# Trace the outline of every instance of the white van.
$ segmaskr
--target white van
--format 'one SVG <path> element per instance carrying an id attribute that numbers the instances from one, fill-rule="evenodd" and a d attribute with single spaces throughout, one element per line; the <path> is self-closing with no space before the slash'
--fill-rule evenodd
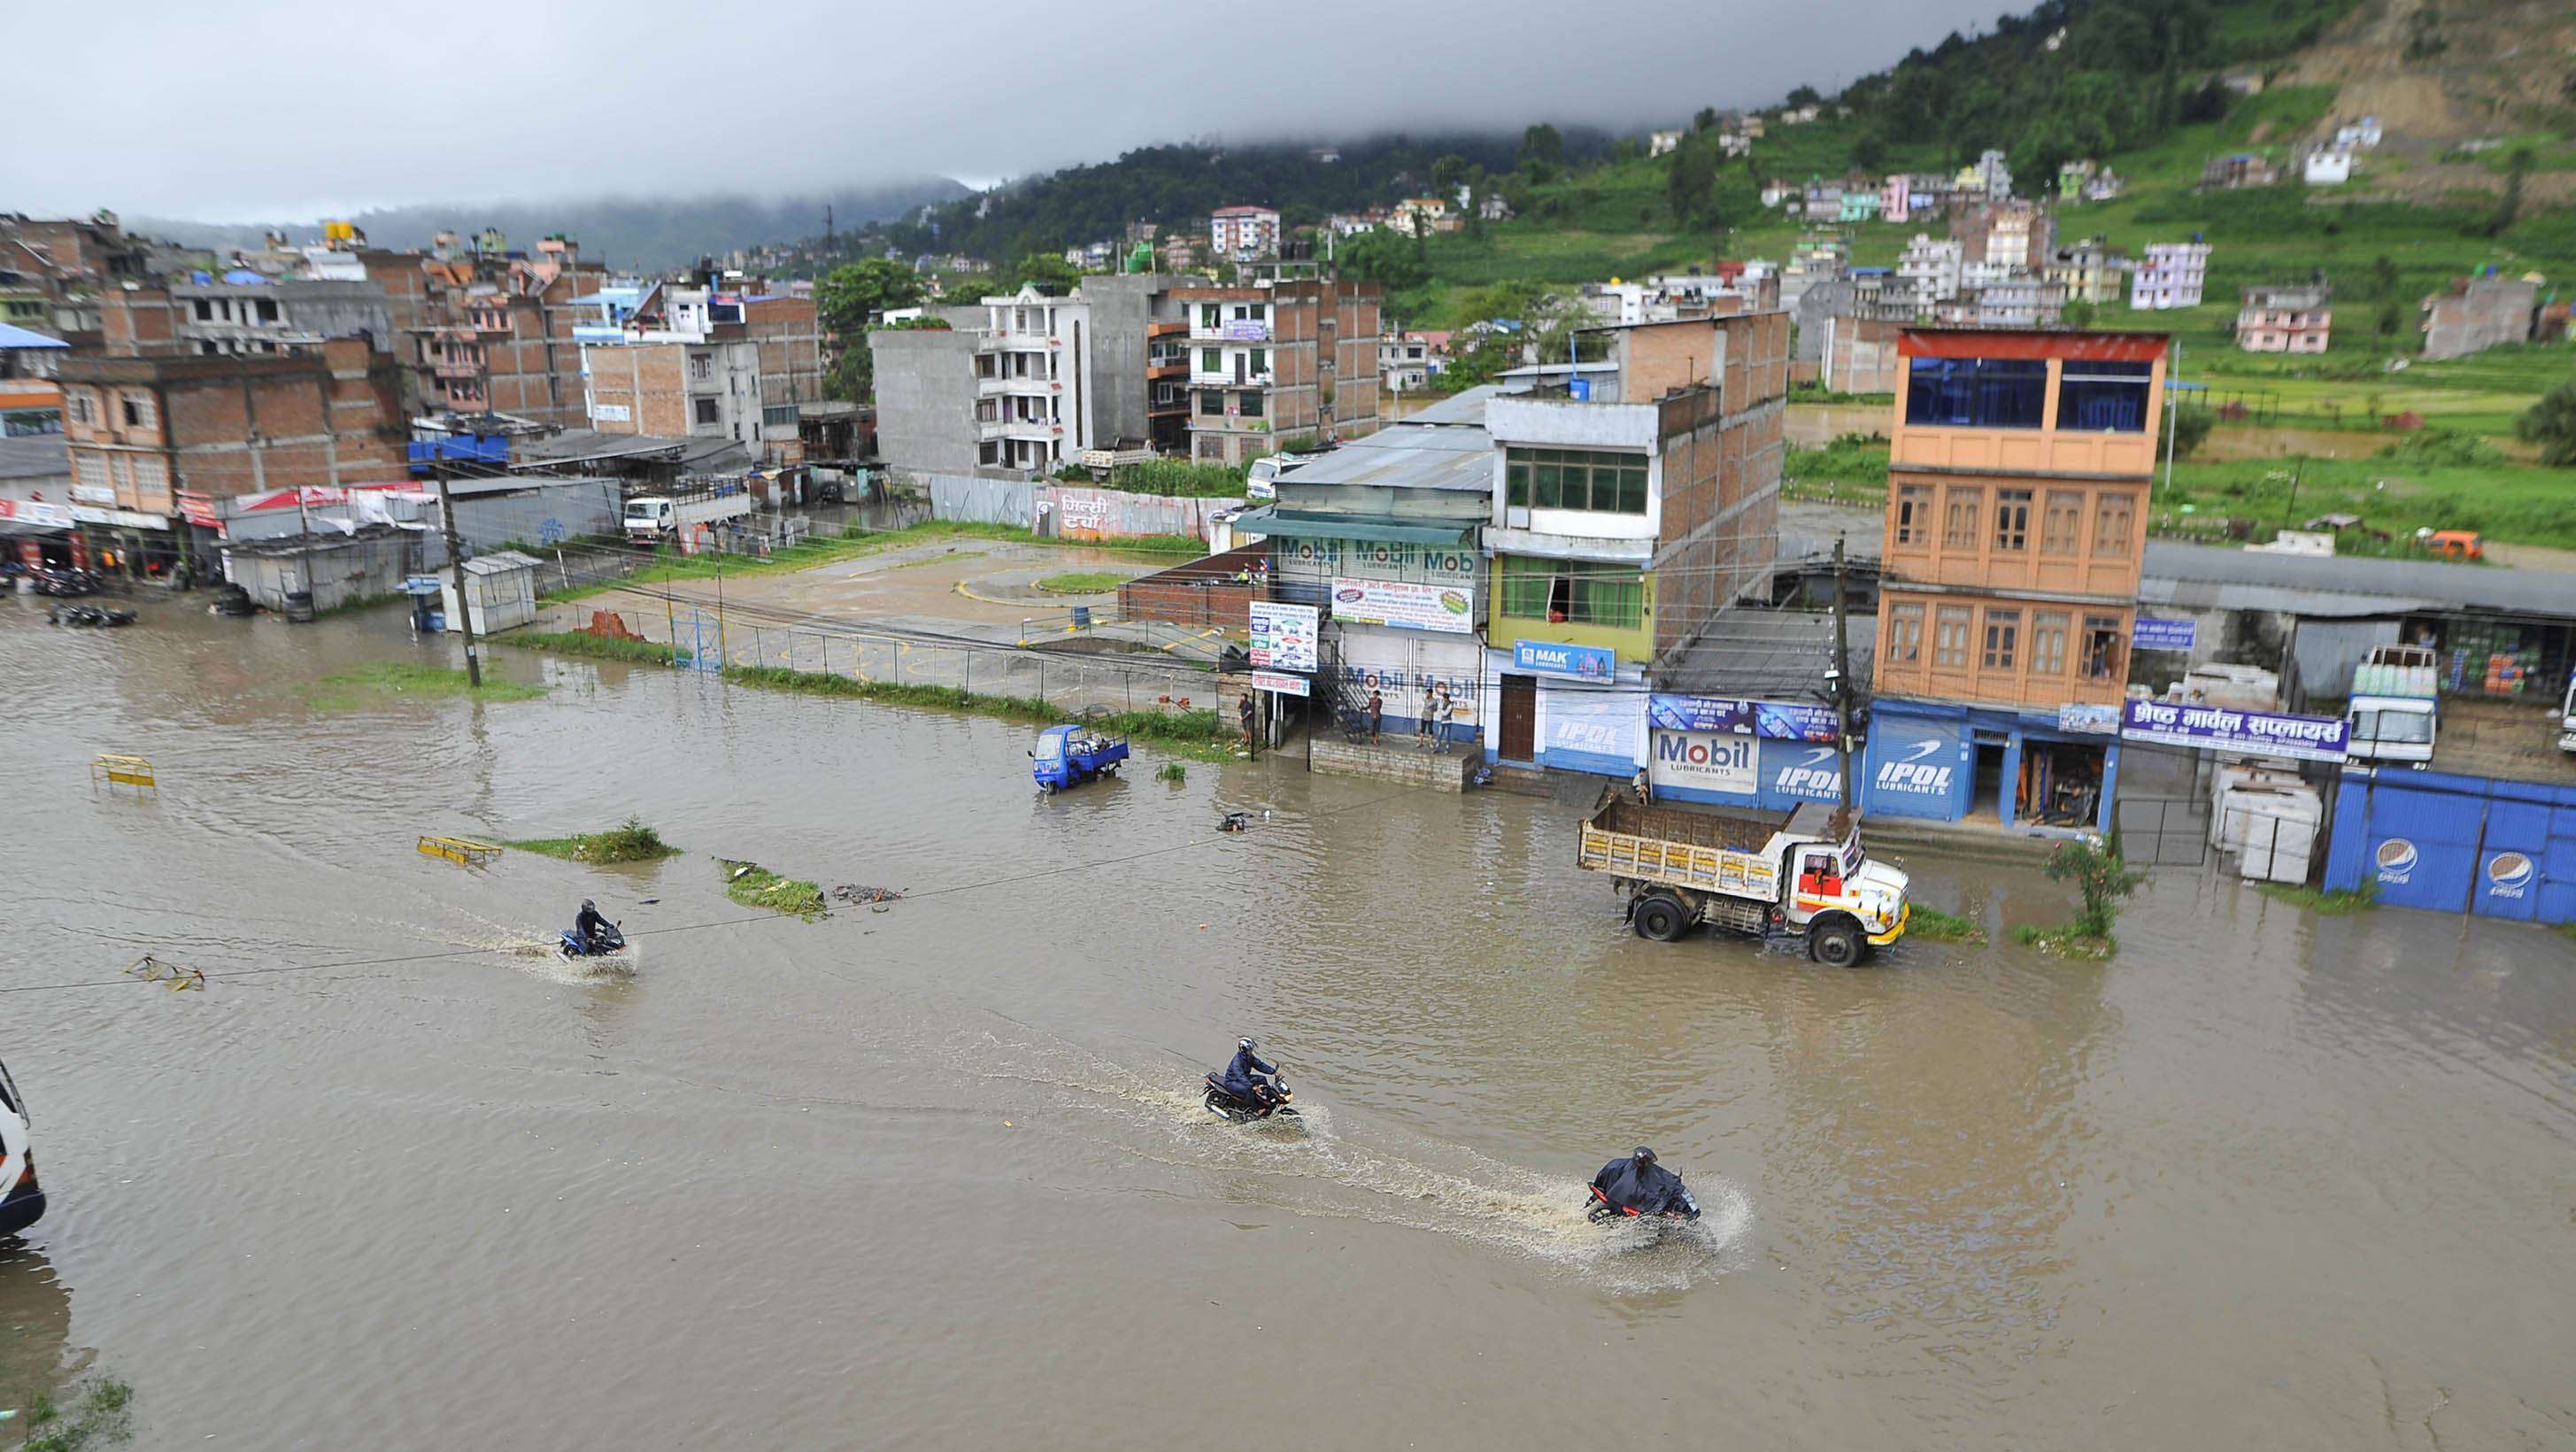
<path id="1" fill-rule="evenodd" d="M 36 1180 L 24 1101 L 4 1065 L 0 1064 L 0 1236 L 13 1235 L 38 1222 L 46 1207 L 46 1199 Z"/>

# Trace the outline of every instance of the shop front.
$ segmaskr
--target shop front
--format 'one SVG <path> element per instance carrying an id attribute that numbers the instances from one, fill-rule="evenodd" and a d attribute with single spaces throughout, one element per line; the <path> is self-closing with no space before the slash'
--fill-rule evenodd
<path id="1" fill-rule="evenodd" d="M 2117 707 L 2070 706 L 2048 713 L 1884 697 L 1873 705 L 1863 777 L 1863 813 L 1955 822 L 1984 821 L 2003 827 L 2073 832 L 2110 830 L 2119 751 Z"/>
<path id="2" fill-rule="evenodd" d="M 1646 699 L 1649 691 L 1641 667 L 1621 662 L 1614 650 L 1520 639 L 1509 650 L 1487 649 L 1483 660 L 1485 743 L 1488 760 L 1629 779 L 1647 763 Z"/>
<path id="3" fill-rule="evenodd" d="M 125 509 L 75 503 L 71 511 L 79 526 L 79 548 L 88 558 L 88 568 L 158 583 L 177 582 L 191 548 L 184 521 L 175 533 L 172 518 Z"/>

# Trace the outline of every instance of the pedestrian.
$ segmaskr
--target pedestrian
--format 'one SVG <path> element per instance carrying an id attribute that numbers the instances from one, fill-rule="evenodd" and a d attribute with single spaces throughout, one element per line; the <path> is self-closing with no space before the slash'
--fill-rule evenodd
<path id="1" fill-rule="evenodd" d="M 1369 720 L 1370 738 L 1373 744 L 1377 743 L 1381 736 L 1384 707 L 1384 701 L 1381 691 L 1372 686 L 1367 702 L 1367 711 Z"/>
<path id="2" fill-rule="evenodd" d="M 1428 750 L 1432 744 L 1436 713 L 1438 684 L 1433 684 L 1425 688 L 1416 724 L 1416 744 L 1418 749 Z"/>
<path id="3" fill-rule="evenodd" d="M 1254 730 L 1255 708 L 1253 693 L 1249 690 L 1245 690 L 1239 700 L 1239 721 L 1247 748 L 1251 746 Z"/>
<path id="4" fill-rule="evenodd" d="M 1452 742 L 1452 729 L 1456 712 L 1456 702 L 1447 685 L 1443 682 L 1439 688 L 1436 725 L 1434 735 L 1435 751 L 1445 755 Z"/>

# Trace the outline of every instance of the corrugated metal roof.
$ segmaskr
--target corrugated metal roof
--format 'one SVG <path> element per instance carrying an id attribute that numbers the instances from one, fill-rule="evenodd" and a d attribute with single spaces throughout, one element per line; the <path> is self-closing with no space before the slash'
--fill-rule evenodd
<path id="1" fill-rule="evenodd" d="M 1401 421 L 1405 424 L 1469 425 L 1481 428 L 1485 415 L 1485 402 L 1501 391 L 1496 385 L 1487 384 L 1469 388 L 1440 402 L 1407 415 Z"/>
<path id="2" fill-rule="evenodd" d="M 1283 489 L 1330 485 L 1372 488 L 1443 490 L 1491 494 L 1493 484 L 1490 435 L 1480 426 L 1406 422 L 1350 443 L 1301 465 L 1278 480 Z"/>
<path id="3" fill-rule="evenodd" d="M 1752 697 L 1782 701 L 1830 701 L 1824 676 L 1832 660 L 1833 625 L 1831 612 L 1736 608 L 1720 612 L 1697 640 L 1658 678 L 1669 692 Z M 1872 614 L 1854 612 L 1847 621 L 1848 655 L 1855 693 L 1865 695 L 1871 679 L 1876 623 Z"/>
<path id="4" fill-rule="evenodd" d="M 2210 603 L 2225 608 L 2275 609 L 2305 613 L 2353 614 L 2421 608 L 2463 608 L 2576 618 L 2576 573 L 2354 556 L 2300 556 L 2150 541 L 2144 558 L 2142 598 L 2161 588 L 2180 603 Z M 2330 602 L 2347 608 L 2321 609 Z"/>
<path id="5" fill-rule="evenodd" d="M 0 323 L 0 350 L 23 350 L 66 349 L 70 346 L 61 339 L 6 323 Z"/>

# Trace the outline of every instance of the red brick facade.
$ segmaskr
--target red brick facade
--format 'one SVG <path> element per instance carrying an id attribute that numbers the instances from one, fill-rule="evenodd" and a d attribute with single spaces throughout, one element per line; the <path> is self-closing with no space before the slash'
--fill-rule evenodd
<path id="1" fill-rule="evenodd" d="M 72 357 L 62 365 L 67 446 L 77 500 L 96 503 L 112 490 L 116 507 L 164 516 L 178 512 L 180 491 L 213 498 L 293 486 L 345 484 L 403 478 L 407 419 L 401 405 L 401 372 L 390 354 L 371 353 L 361 340 L 327 342 L 320 353 L 253 357 Z"/>

